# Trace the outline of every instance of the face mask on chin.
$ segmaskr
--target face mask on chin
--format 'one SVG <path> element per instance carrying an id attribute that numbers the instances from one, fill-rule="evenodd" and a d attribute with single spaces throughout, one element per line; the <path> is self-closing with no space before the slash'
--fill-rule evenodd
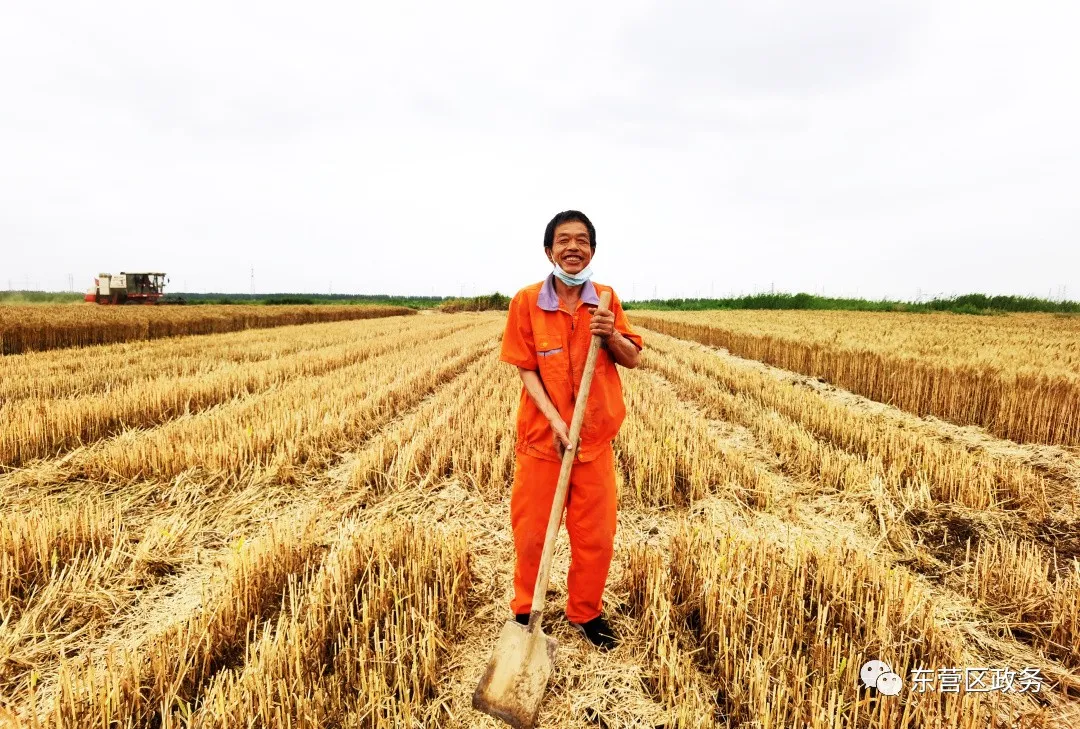
<path id="1" fill-rule="evenodd" d="M 553 273 L 558 279 L 568 286 L 579 286 L 590 280 L 593 273 L 591 268 L 591 264 L 586 267 L 576 274 L 567 274 L 556 262 Z"/>

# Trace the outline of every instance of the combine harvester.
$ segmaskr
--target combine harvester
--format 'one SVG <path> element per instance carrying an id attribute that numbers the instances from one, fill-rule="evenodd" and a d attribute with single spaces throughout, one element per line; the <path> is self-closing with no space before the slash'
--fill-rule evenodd
<path id="1" fill-rule="evenodd" d="M 183 300 L 161 301 L 164 294 L 164 286 L 167 281 L 165 273 L 151 272 L 130 273 L 122 272 L 116 275 L 101 272 L 95 280 L 94 286 L 89 288 L 85 296 L 85 301 L 101 304 L 147 304 L 168 303 L 183 303 Z"/>

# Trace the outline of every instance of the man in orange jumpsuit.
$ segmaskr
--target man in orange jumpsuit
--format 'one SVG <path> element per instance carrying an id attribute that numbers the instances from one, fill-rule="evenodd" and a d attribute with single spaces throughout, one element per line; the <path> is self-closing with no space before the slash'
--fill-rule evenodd
<path id="1" fill-rule="evenodd" d="M 548 521 L 577 396 L 592 335 L 602 338 L 567 496 L 565 520 L 571 546 L 566 617 L 595 645 L 605 649 L 613 647 L 617 639 L 602 614 L 602 595 L 610 567 L 616 523 L 616 488 L 612 443 L 626 414 L 617 366 L 638 367 L 642 338 L 631 330 L 620 303 L 610 287 L 592 283 L 590 263 L 596 248 L 595 226 L 578 210 L 556 214 L 545 230 L 544 247 L 547 258 L 556 267 L 547 279 L 520 290 L 511 302 L 501 350 L 501 360 L 517 366 L 523 385 L 517 416 L 516 462 L 511 501 L 511 517 L 516 550 L 515 595 L 510 605 L 519 623 L 527 624 Z M 610 309 L 599 309 L 599 293 L 611 290 Z"/>

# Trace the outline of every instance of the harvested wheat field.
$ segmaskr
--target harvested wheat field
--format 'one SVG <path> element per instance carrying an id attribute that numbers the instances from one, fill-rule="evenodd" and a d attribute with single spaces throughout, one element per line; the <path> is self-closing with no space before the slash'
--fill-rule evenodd
<path id="1" fill-rule="evenodd" d="M 497 358 L 504 314 L 458 313 L 320 323 L 89 347 L 0 358 L 0 727 L 497 727 L 469 703 L 508 610 L 515 557 L 508 513 L 519 377 Z M 604 602 L 623 643 L 610 653 L 598 653 L 562 620 L 569 549 L 564 532 L 557 548 L 544 628 L 561 642 L 557 663 L 538 721 L 543 727 L 953 728 L 1080 726 L 1080 453 L 1068 427 L 1037 422 L 1040 411 L 1015 415 L 1033 437 L 1001 438 L 1000 427 L 950 423 L 904 401 L 886 405 L 801 374 L 700 343 L 709 322 L 682 329 L 650 312 L 634 315 L 646 344 L 642 367 L 622 373 L 629 414 L 615 445 L 619 468 L 620 507 L 616 554 Z M 962 332 L 968 317 L 957 317 L 956 353 L 867 336 L 866 350 L 947 371 L 960 349 L 989 335 Z M 1069 380 L 1077 361 L 1031 347 L 1028 356 L 970 364 L 999 372 L 998 388 L 1024 382 L 1039 351 L 1056 358 L 1045 376 Z M 896 697 L 859 686 L 860 666 L 870 659 L 884 660 L 905 683 Z M 800 335 L 798 327 L 835 327 L 802 314 L 785 341 L 806 341 L 830 363 L 856 345 Z M 964 668 L 982 669 L 1005 682 L 990 691 L 962 676 Z M 1001 333 L 1002 350 L 1022 346 Z"/>
<path id="2" fill-rule="evenodd" d="M 822 379 L 852 392 L 922 415 L 932 415 L 962 425 L 976 424 L 999 436 L 1021 442 L 1080 445 L 1080 316 L 1065 314 L 1017 314 L 1005 316 L 970 317 L 944 313 L 918 314 L 836 311 L 762 311 L 654 312 L 633 312 L 630 320 L 661 332 L 728 349 L 733 354 Z"/>
<path id="3" fill-rule="evenodd" d="M 360 306 L 310 305 L 255 306 L 245 305 L 149 306 L 118 306 L 81 303 L 75 304 L 0 305 L 0 355 L 42 351 L 68 347 L 81 347 L 102 344 L 155 339 L 180 335 L 220 333 L 251 329 L 318 322 L 351 320 L 415 314 L 415 310 L 397 306 L 365 305 Z"/>

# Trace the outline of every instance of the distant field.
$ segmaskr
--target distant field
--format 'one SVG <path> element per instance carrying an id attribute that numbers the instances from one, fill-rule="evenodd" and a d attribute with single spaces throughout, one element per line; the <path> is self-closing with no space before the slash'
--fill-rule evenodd
<path id="1" fill-rule="evenodd" d="M 470 698 L 509 611 L 515 557 L 508 509 L 520 378 L 497 358 L 505 314 L 484 312 L 333 322 L 29 353 L 0 360 L 0 719 L 54 729 L 92 727 L 429 727 L 493 729 L 501 725 L 471 709 Z M 562 618 L 569 550 L 563 533 L 556 553 L 544 629 L 560 641 L 555 671 L 539 717 L 541 727 L 808 727 L 812 729 L 906 729 L 1075 728 L 1080 723 L 1080 453 L 1054 446 L 1018 444 L 874 402 L 800 375 L 641 327 L 646 346 L 641 369 L 621 372 L 629 415 L 615 443 L 620 507 L 615 559 L 604 603 L 623 644 L 610 654 L 597 653 Z M 918 692 L 910 671 L 978 667 L 1039 671 L 1040 692 Z M 871 658 L 884 659 L 906 682 L 899 697 L 876 695 L 858 687 L 860 665 Z"/>
<path id="2" fill-rule="evenodd" d="M 990 315 L 1011 312 L 1080 313 L 1080 301 L 1052 300 L 1028 296 L 969 294 L 957 296 L 941 297 L 921 301 L 879 300 L 828 297 L 804 293 L 761 293 L 729 298 L 680 298 L 634 301 L 624 301 L 625 308 L 632 309 L 683 311 L 727 310 L 811 310 L 820 311 L 833 310 L 922 313 L 938 311 L 979 315 Z"/>
<path id="3" fill-rule="evenodd" d="M 255 307 L 240 305 L 218 305 L 194 307 L 172 306 L 118 306 L 54 304 L 30 304 L 0 306 L 0 354 L 5 355 L 67 347 L 76 347 L 193 334 L 205 334 L 326 321 L 351 320 L 415 314 L 415 310 L 397 306 L 324 306 L 290 305 L 267 307 Z"/>
<path id="4" fill-rule="evenodd" d="M 181 302 L 187 305 L 214 305 L 235 304 L 258 305 L 321 304 L 400 306 L 411 308 L 433 308 L 450 298 L 438 296 L 407 296 L 364 294 L 314 294 L 292 293 L 257 294 L 217 293 L 190 293 L 170 291 L 165 294 L 164 302 Z M 85 304 L 83 293 L 31 291 L 0 291 L 0 304 Z"/>
<path id="5" fill-rule="evenodd" d="M 734 354 L 813 376 L 878 401 L 888 403 L 920 415 L 934 415 L 962 425 L 977 424 L 998 435 L 1023 442 L 1080 445 L 1080 318 L 1048 314 L 1015 314 L 993 317 L 969 317 L 950 314 L 881 314 L 839 311 L 754 311 L 656 312 L 634 311 L 630 320 L 672 335 L 727 349 Z"/>

